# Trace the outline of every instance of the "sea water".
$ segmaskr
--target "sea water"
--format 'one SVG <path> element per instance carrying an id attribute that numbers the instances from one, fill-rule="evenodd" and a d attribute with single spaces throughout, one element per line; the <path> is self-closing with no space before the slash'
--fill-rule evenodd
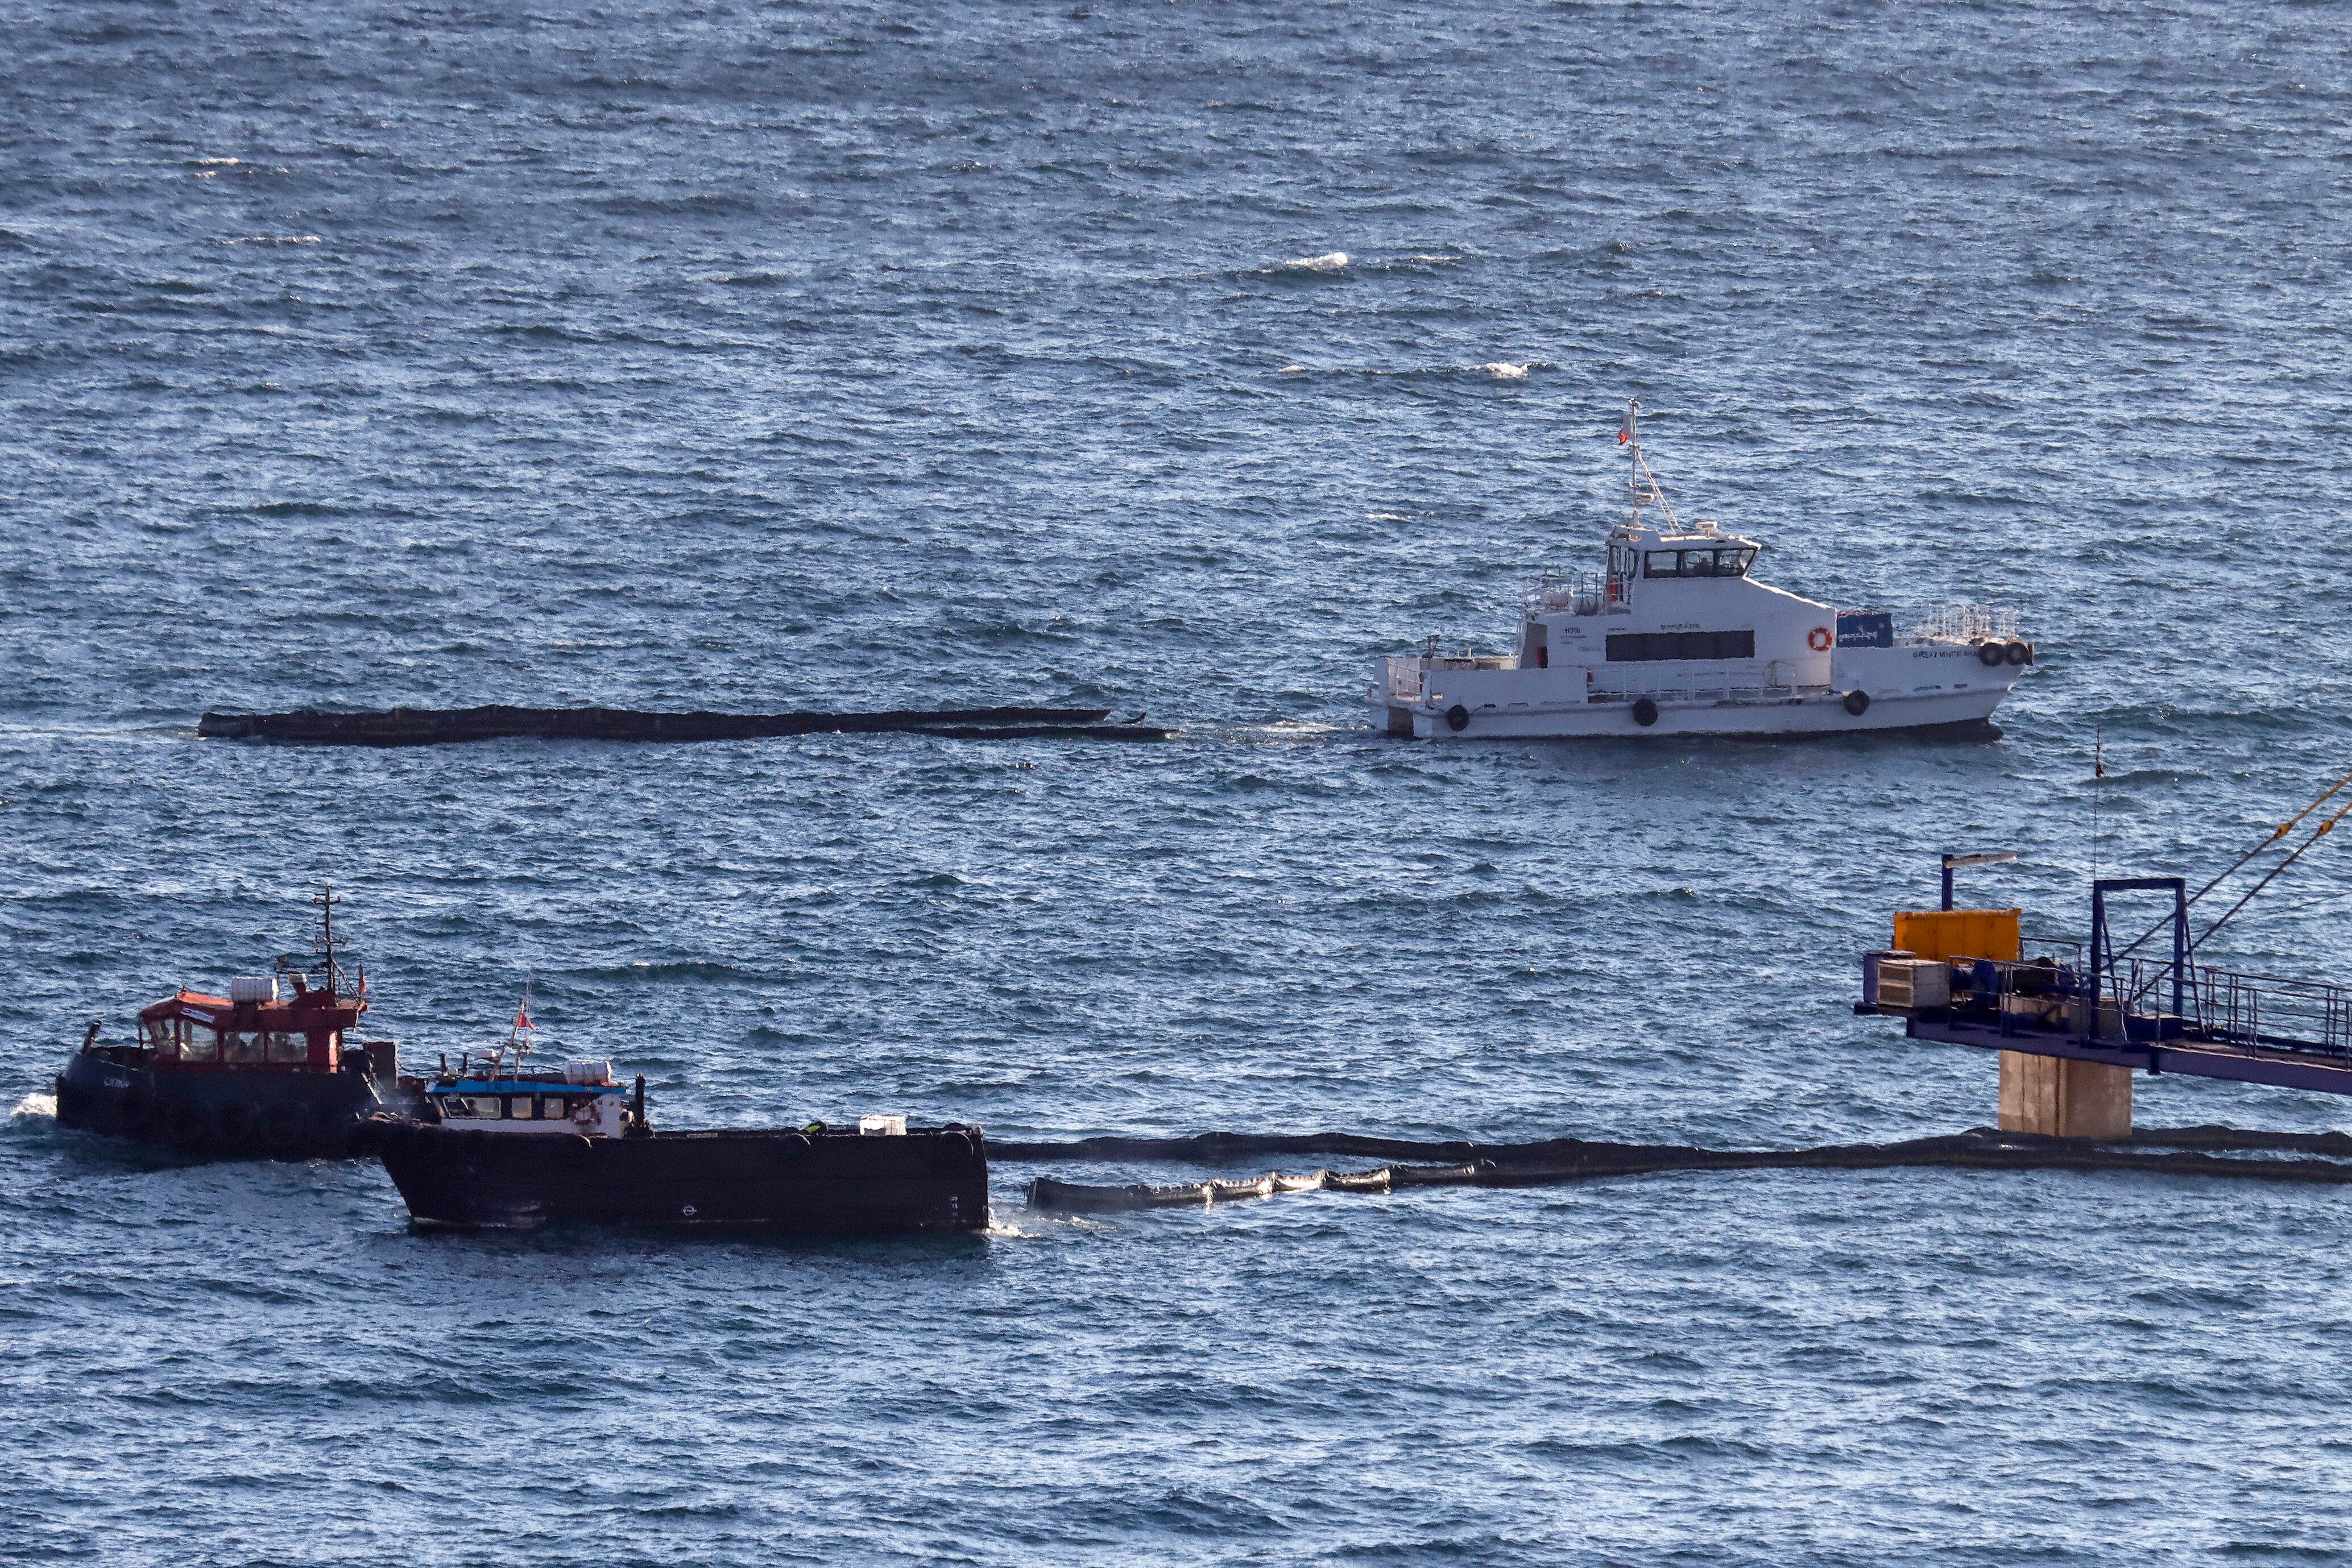
<path id="1" fill-rule="evenodd" d="M 2345 549 L 2350 70 L 2337 10 L 2302 5 L 749 5 L 0 3 L 0 1560 L 33 1563 L 2118 1563 L 2333 1560 L 2347 1535 L 2345 1197 L 2181 1179 L 1937 1171 L 1686 1174 L 1541 1190 L 1325 1194 L 1108 1219 L 1033 1215 L 1003 1165 L 986 1236 L 824 1243 L 419 1233 L 373 1166 L 196 1164 L 57 1130 L 50 1082 L 86 1025 L 309 948 L 310 894 L 332 881 L 382 1034 L 416 1068 L 501 1035 L 526 985 L 554 1049 L 643 1071 L 664 1125 L 760 1125 L 887 1111 L 1027 1137 L 1241 1130 L 1768 1145 L 1904 1138 L 1990 1122 L 1995 1064 L 1849 1010 L 1890 910 L 1930 902 L 1942 851 L 2016 850 L 1960 893 L 2079 937 L 2090 872 L 2210 876 L 2352 764 Z M 1624 496 L 1617 423 L 1629 396 L 1679 509 L 1765 541 L 1759 577 L 1845 606 L 2011 605 L 2041 653 L 1988 742 L 1407 744 L 1366 727 L 1370 661 L 1424 643 L 1503 644 L 1521 584 L 1545 564 L 1590 567 Z M 490 703 L 755 709 L 1067 703 L 1181 727 L 1164 746 L 836 737 L 675 747 L 520 741 L 371 753 L 198 742 L 201 711 Z M 2215 940 L 2215 958 L 2346 977 L 2344 849 L 2324 842 Z M 2170 1078 L 2138 1082 L 2141 1124 L 2338 1125 L 2324 1098 Z M 1179 1179 L 1174 1168 L 1087 1166 L 1079 1180 Z"/>

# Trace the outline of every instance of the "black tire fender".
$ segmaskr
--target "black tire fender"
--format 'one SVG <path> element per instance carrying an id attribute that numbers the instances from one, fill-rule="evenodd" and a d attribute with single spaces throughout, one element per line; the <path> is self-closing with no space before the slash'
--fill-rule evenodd
<path id="1" fill-rule="evenodd" d="M 1457 733 L 1465 730 L 1470 721 L 1470 712 L 1462 705 L 1456 704 L 1447 709 L 1444 717 L 1449 728 Z"/>
<path id="2" fill-rule="evenodd" d="M 2005 645 L 2004 657 L 2007 664 L 2012 666 L 2022 666 L 2030 663 L 2032 657 L 2031 645 L 2021 641 L 2013 641 Z"/>
<path id="3" fill-rule="evenodd" d="M 1978 653 L 1980 663 L 1989 667 L 2001 664 L 2006 657 L 2003 643 L 1988 642 L 1979 645 Z"/>
<path id="4" fill-rule="evenodd" d="M 1856 717 L 1862 716 L 1869 708 L 1872 699 L 1867 692 L 1858 687 L 1846 693 L 1843 700 L 1845 711 Z"/>
<path id="5" fill-rule="evenodd" d="M 1654 700 L 1646 695 L 1635 700 L 1632 706 L 1632 716 L 1635 723 L 1643 727 L 1654 726 L 1659 717 L 1659 709 Z"/>
<path id="6" fill-rule="evenodd" d="M 929 1140 L 929 1146 L 926 1151 L 928 1164 L 936 1171 L 945 1173 L 956 1170 L 969 1160 L 972 1153 L 972 1144 L 969 1134 L 962 1133 L 943 1133 Z"/>

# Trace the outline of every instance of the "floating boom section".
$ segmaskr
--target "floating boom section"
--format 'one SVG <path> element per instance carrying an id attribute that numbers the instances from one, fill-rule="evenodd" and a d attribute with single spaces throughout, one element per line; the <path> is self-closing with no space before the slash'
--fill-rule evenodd
<path id="1" fill-rule="evenodd" d="M 201 737 L 265 741 L 280 744 L 398 747 L 461 743 L 517 737 L 657 743 L 738 740 L 814 734 L 914 733 L 957 738 L 1070 738 L 1116 740 L 1165 740 L 1170 729 L 1136 723 L 1105 725 L 1109 710 L 1009 706 L 959 710 L 895 710 L 842 713 L 791 712 L 755 714 L 640 711 L 600 707 L 545 708 L 491 706 L 459 709 L 399 709 L 343 713 L 305 709 L 275 714 L 205 713 L 197 728 Z"/>
<path id="2" fill-rule="evenodd" d="M 1027 1186 L 1029 1203 L 1038 1210 L 1097 1213 L 1211 1207 L 1226 1202 L 1314 1192 L 1384 1195 L 1417 1187 L 1527 1187 L 1675 1173 L 1779 1170 L 1850 1171 L 1934 1167 L 1990 1171 L 2075 1171 L 2352 1186 L 2352 1139 L 2342 1134 L 2294 1134 L 2208 1126 L 2145 1132 L 2096 1141 L 1982 1129 L 1888 1144 L 1745 1150 L 1557 1139 L 1522 1145 L 1416 1144 L 1327 1134 L 1289 1138 L 1222 1134 L 1180 1139 L 1092 1139 L 1072 1144 L 990 1144 L 990 1156 L 1001 1162 L 1104 1158 L 1194 1160 L 1283 1152 L 1339 1152 L 1379 1145 L 1459 1161 L 1449 1165 L 1390 1165 L 1372 1169 L 1156 1185 L 1092 1185 L 1036 1176 Z"/>

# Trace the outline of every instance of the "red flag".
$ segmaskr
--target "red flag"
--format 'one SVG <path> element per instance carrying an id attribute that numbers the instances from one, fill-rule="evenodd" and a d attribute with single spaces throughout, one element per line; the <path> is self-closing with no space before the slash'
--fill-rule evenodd
<path id="1" fill-rule="evenodd" d="M 1622 424 L 1617 438 L 1620 444 L 1627 444 L 1630 439 L 1630 433 L 1626 427 Z"/>
<path id="2" fill-rule="evenodd" d="M 530 1018 L 526 1003 L 519 1011 L 514 1026 L 517 1030 L 534 1030 L 535 1026 Z"/>

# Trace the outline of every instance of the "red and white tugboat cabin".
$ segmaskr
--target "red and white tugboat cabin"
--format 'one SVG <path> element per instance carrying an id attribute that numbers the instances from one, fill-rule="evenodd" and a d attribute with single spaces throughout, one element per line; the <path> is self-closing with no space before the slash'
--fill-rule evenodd
<path id="1" fill-rule="evenodd" d="M 296 976 L 289 997 L 280 999 L 274 977 L 243 977 L 231 980 L 226 998 L 185 989 L 140 1013 L 141 1037 L 155 1067 L 187 1072 L 232 1071 L 254 1069 L 333 1073 L 341 1071 L 345 1033 L 355 1030 L 366 1004 L 362 998 L 344 998 L 331 990 L 310 991 L 303 977 Z"/>
<path id="2" fill-rule="evenodd" d="M 290 988 L 281 996 L 278 975 L 232 978 L 226 997 L 187 988 L 142 1010 L 132 1043 L 103 1043 L 96 1021 L 56 1082 L 58 1123 L 77 1130 L 172 1145 L 186 1151 L 231 1157 L 341 1157 L 349 1154 L 359 1120 L 415 1097 L 399 1087 L 394 1042 L 357 1040 L 357 1030 L 367 1007 L 364 978 L 348 993 L 333 952 L 343 940 L 333 933 L 331 890 L 320 896 L 320 931 L 316 959 L 308 966 L 279 960 Z"/>

